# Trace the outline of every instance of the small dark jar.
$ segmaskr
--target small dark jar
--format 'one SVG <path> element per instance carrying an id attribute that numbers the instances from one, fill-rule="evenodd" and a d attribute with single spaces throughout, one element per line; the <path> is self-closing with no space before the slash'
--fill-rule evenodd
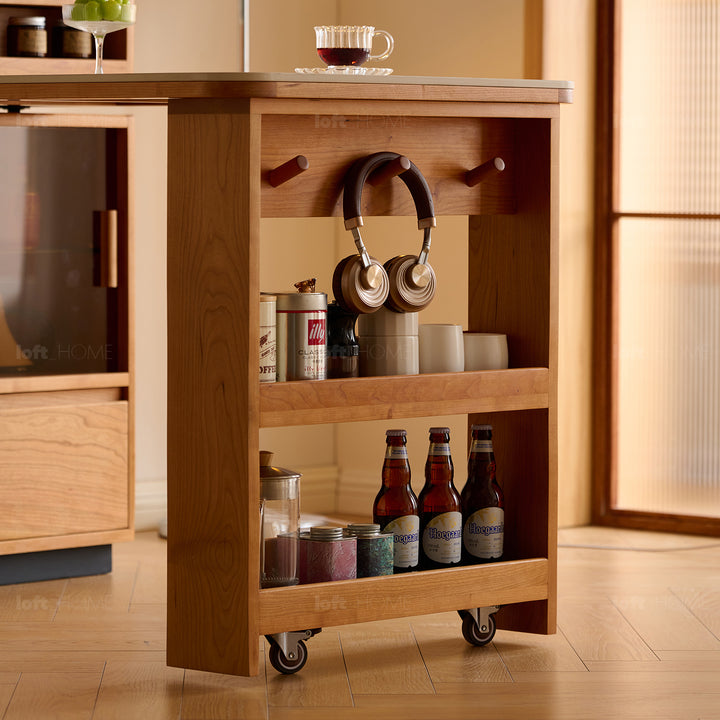
<path id="1" fill-rule="evenodd" d="M 29 17 L 12 17 L 8 18 L 7 37 L 7 55 L 11 57 L 46 57 L 48 47 L 46 25 L 46 19 L 41 16 L 31 16 Z"/>
<path id="2" fill-rule="evenodd" d="M 52 56 L 58 58 L 91 58 L 93 54 L 92 35 L 89 33 L 74 29 L 60 22 L 52 28 L 52 36 L 51 40 L 52 52 Z"/>

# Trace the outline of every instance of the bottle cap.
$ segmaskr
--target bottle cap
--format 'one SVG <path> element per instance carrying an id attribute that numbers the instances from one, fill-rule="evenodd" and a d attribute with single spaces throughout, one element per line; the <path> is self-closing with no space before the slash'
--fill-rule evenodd
<path id="1" fill-rule="evenodd" d="M 386 430 L 386 437 L 405 437 L 407 434 L 406 430 L 402 429 L 390 429 Z"/>
<path id="2" fill-rule="evenodd" d="M 492 425 L 486 424 L 473 424 L 471 427 L 471 431 L 479 430 L 488 431 L 492 432 Z"/>
<path id="3" fill-rule="evenodd" d="M 448 427 L 431 427 L 429 430 L 429 434 L 449 434 L 450 432 L 450 428 Z"/>

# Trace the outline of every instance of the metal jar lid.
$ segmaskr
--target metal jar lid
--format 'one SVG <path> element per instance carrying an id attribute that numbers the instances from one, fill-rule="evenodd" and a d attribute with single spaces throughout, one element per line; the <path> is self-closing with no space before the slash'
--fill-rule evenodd
<path id="1" fill-rule="evenodd" d="M 364 538 L 376 536 L 380 535 L 380 525 L 375 523 L 354 523 L 352 524 L 348 524 L 347 528 L 349 536 L 355 536 L 360 538 Z"/>
<path id="2" fill-rule="evenodd" d="M 261 497 L 266 500 L 294 500 L 298 498 L 299 483 L 300 473 L 271 465 L 273 453 L 268 451 L 260 451 L 260 465 Z"/>
<path id="3" fill-rule="evenodd" d="M 286 311 L 327 311 L 327 293 L 277 293 L 276 308 L 278 312 Z"/>
<path id="4" fill-rule="evenodd" d="M 327 542 L 339 540 L 342 540 L 343 536 L 343 530 L 341 527 L 327 526 L 312 526 L 310 529 L 310 539 Z"/>
<path id="5" fill-rule="evenodd" d="M 41 28 L 45 28 L 46 22 L 46 18 L 42 16 L 28 16 L 24 17 L 10 17 L 8 20 L 8 26 L 27 26 Z"/>

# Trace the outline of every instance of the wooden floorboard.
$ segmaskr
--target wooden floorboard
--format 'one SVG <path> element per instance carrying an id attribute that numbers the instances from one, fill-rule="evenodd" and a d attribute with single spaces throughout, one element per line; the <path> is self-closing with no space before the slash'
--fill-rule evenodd
<path id="1" fill-rule="evenodd" d="M 307 642 L 309 657 L 305 668 L 295 676 L 279 675 L 269 663 L 265 638 L 258 638 L 262 655 L 259 677 L 238 678 L 165 666 L 165 543 L 154 533 L 140 533 L 136 541 L 113 547 L 114 571 L 109 575 L 0 587 L 0 720 L 135 720 L 203 720 L 219 718 L 251 720 L 359 720 L 382 717 L 423 719 L 488 717 L 497 720 L 605 720 L 611 716 L 627 720 L 720 720 L 720 540 L 593 528 L 579 528 L 560 532 L 558 633 L 550 637 L 500 631 L 486 648 L 471 647 L 462 638 L 460 618 L 453 612 L 325 629 Z"/>

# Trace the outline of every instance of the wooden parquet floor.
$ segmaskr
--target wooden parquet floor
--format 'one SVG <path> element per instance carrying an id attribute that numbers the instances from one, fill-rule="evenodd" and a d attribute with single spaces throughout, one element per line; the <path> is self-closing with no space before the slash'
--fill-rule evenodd
<path id="1" fill-rule="evenodd" d="M 547 720 L 620 719 L 720 720 L 720 540 L 590 528 L 560 531 L 558 634 L 547 637 L 498 631 L 493 643 L 483 648 L 470 647 L 462 638 L 458 616 L 452 613 L 326 629 L 308 642 L 309 660 L 297 676 L 280 676 L 267 662 L 259 678 L 239 678 L 166 667 L 165 662 L 165 543 L 154 533 L 140 533 L 135 542 L 114 547 L 114 569 L 111 575 L 0 587 L 0 720 L 203 720 L 207 719 L 334 720 L 388 717 L 439 720 L 450 718 Z"/>

